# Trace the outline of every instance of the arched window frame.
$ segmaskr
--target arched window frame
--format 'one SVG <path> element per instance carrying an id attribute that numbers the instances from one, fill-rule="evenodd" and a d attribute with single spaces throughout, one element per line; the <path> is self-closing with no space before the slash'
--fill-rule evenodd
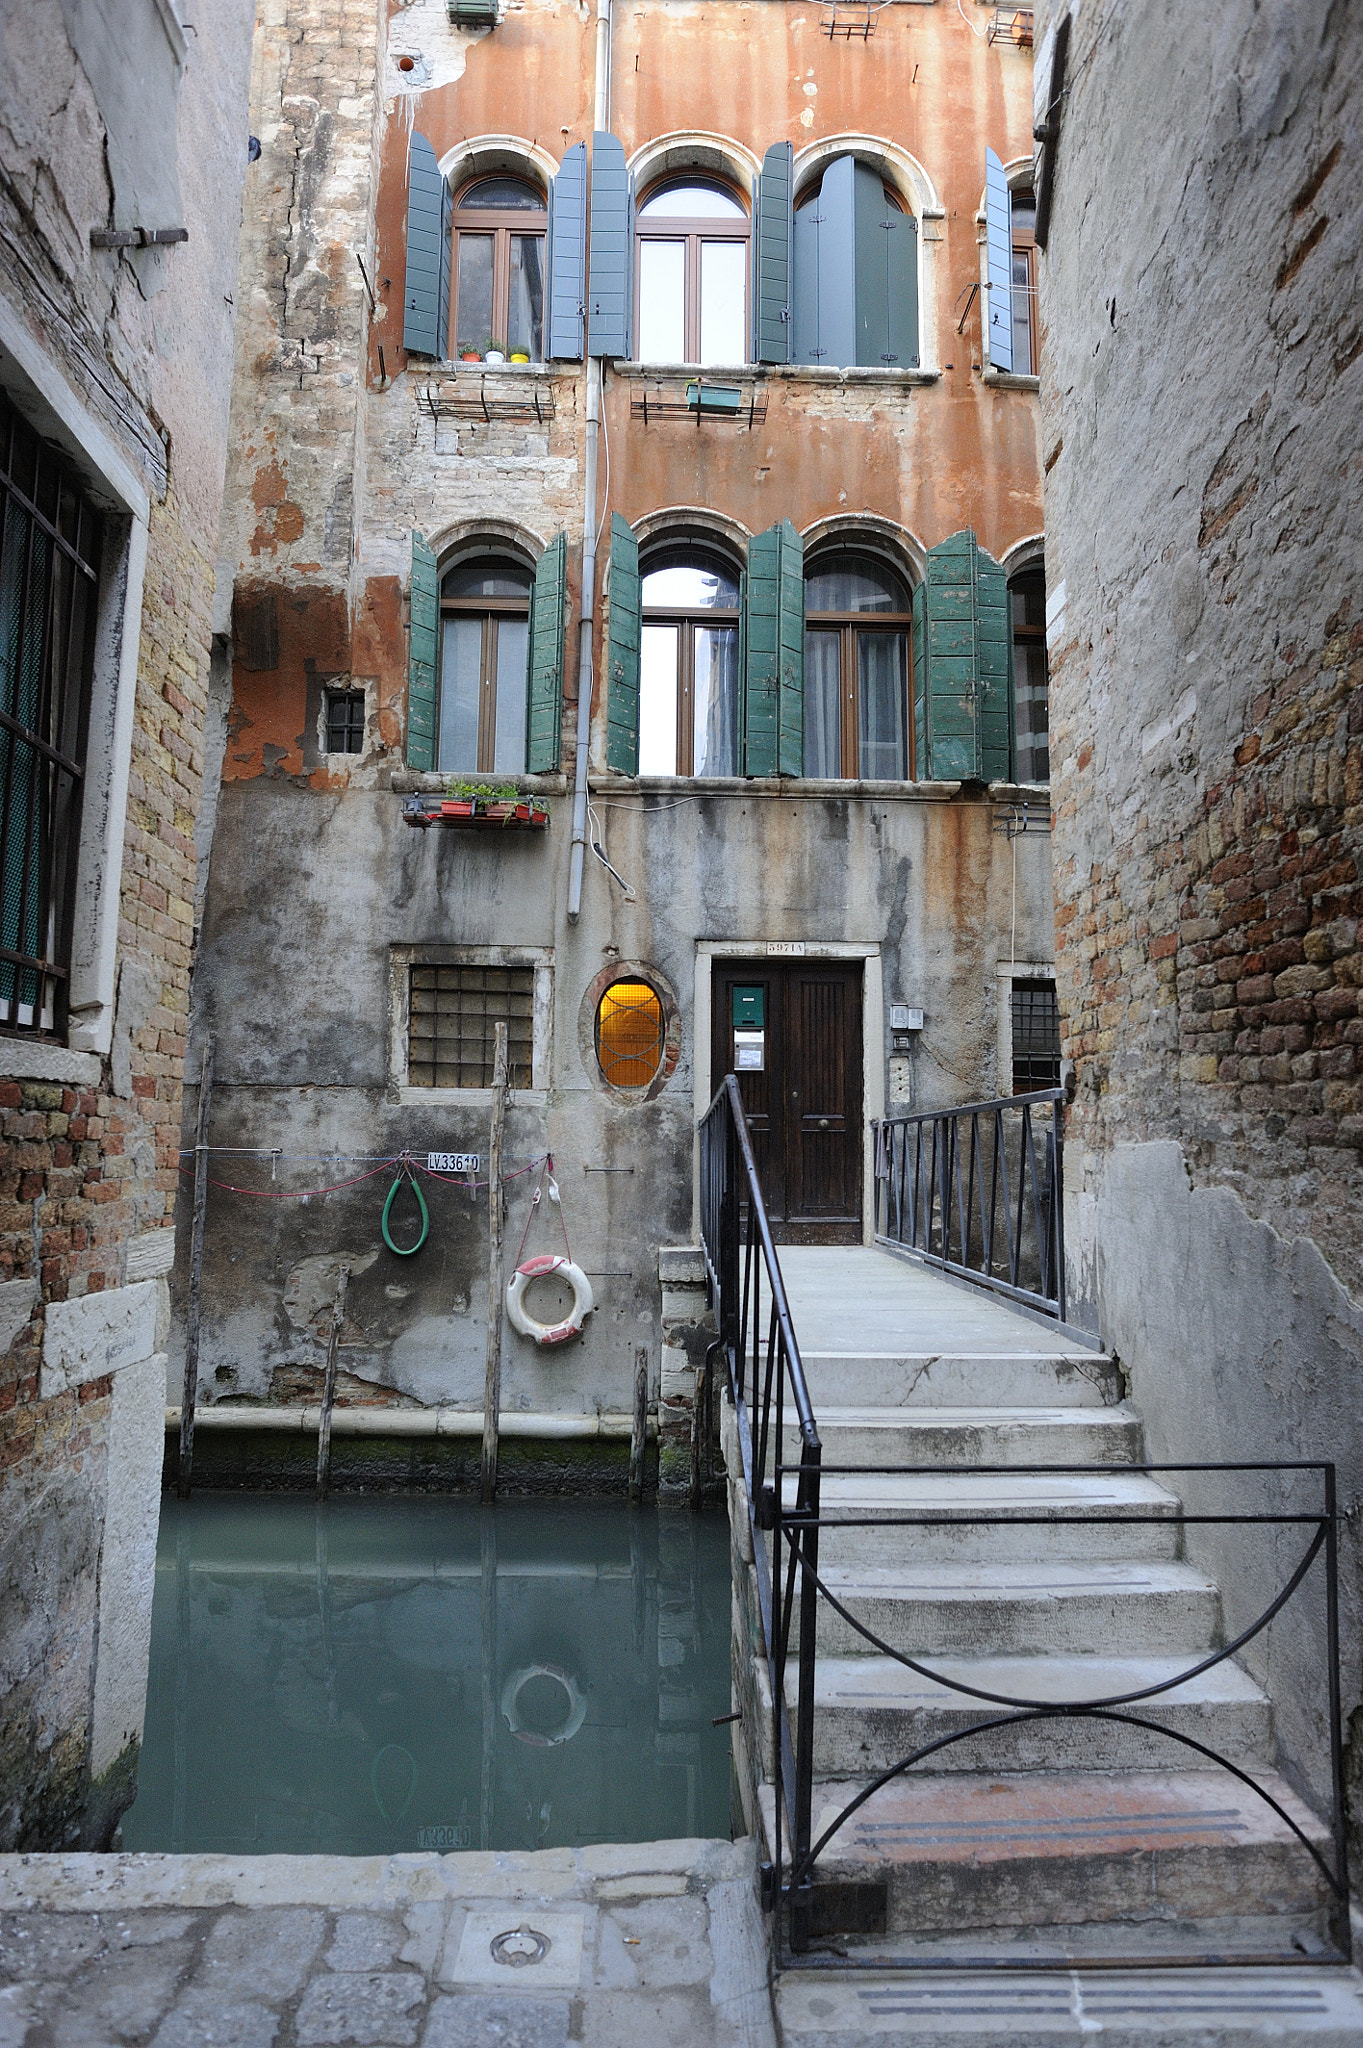
<path id="1" fill-rule="evenodd" d="M 654 177 L 639 198 L 636 210 L 633 257 L 634 297 L 634 330 L 639 360 L 655 360 L 646 355 L 642 339 L 644 331 L 644 244 L 651 242 L 684 242 L 683 328 L 684 344 L 680 362 L 697 366 L 734 366 L 748 362 L 749 352 L 751 263 L 745 253 L 739 350 L 708 364 L 702 350 L 703 272 L 703 245 L 708 242 L 738 243 L 749 250 L 752 232 L 750 195 L 737 178 L 714 168 L 671 166 Z M 741 216 L 678 216 L 650 221 L 645 218 L 647 207 L 669 190 L 684 185 L 709 186 L 724 193 L 741 211 Z"/>
<path id="2" fill-rule="evenodd" d="M 525 772 L 526 659 L 535 565 L 518 545 L 492 536 L 462 544 L 439 563 L 439 639 L 436 720 L 436 771 L 471 776 L 515 776 Z M 454 681 L 447 669 L 451 639 L 447 625 L 460 619 L 478 619 L 481 625 L 477 685 L 477 729 L 476 758 L 472 763 L 453 759 L 448 737 L 453 722 L 448 698 Z M 454 572 L 482 562 L 513 567 L 525 580 L 524 594 L 449 596 L 445 586 Z M 519 718 L 510 722 L 519 740 L 514 760 L 508 759 L 507 728 L 501 714 L 514 691 Z M 503 622 L 526 627 L 518 648 L 510 655 L 511 671 L 503 677 L 502 669 L 509 653 L 502 630 Z"/>
<path id="3" fill-rule="evenodd" d="M 805 774 L 818 777 L 821 768 L 811 763 L 814 723 L 810 715 L 811 681 L 814 670 L 809 642 L 815 634 L 838 635 L 838 683 L 840 759 L 838 774 L 843 779 L 913 779 L 915 771 L 911 684 L 913 669 L 912 585 L 901 561 L 889 559 L 874 537 L 847 530 L 809 550 L 804 565 L 805 584 L 840 561 L 861 561 L 901 585 L 905 597 L 901 611 L 850 610 L 845 612 L 811 612 L 806 595 L 804 692 L 805 704 Z M 903 743 L 899 774 L 893 778 L 864 776 L 861 755 L 861 666 L 859 642 L 861 635 L 894 633 L 902 640 L 900 717 Z"/>
<path id="4" fill-rule="evenodd" d="M 538 174 L 523 166 L 469 168 L 453 194 L 450 331 L 454 338 L 452 353 L 458 359 L 473 342 L 480 356 L 497 343 L 509 357 L 514 345 L 510 330 L 513 239 L 528 238 L 540 244 L 540 328 L 537 347 L 533 336 L 522 338 L 529 343 L 522 350 L 533 364 L 545 361 L 544 333 L 549 314 L 547 265 L 548 201 Z M 460 333 L 463 243 L 489 237 L 493 243 L 490 333 L 480 338 Z M 539 195 L 539 207 L 492 208 L 468 206 L 468 199 L 478 186 L 494 178 L 513 179 Z"/>
<path id="5" fill-rule="evenodd" d="M 982 375 L 985 383 L 1001 383 L 1022 389 L 1037 390 L 1040 334 L 1037 298 L 1037 270 L 1034 226 L 1033 159 L 1025 156 L 1002 165 L 1010 203 L 1008 242 L 1010 269 L 1011 332 L 1014 338 L 1013 367 L 1007 370 L 993 363 L 990 352 L 990 274 L 986 192 L 977 215 L 977 235 L 980 252 L 980 302 Z M 1021 224 L 1013 218 L 1013 201 L 1026 202 L 1032 209 L 1031 225 Z M 1029 368 L 1018 368 L 1018 338 L 1025 330 Z M 1018 304 L 1020 290 L 1025 294 L 1022 319 Z M 1025 267 L 1026 277 L 1019 281 L 1019 265 Z"/>
<path id="6" fill-rule="evenodd" d="M 1003 558 L 1009 597 L 1009 626 L 1012 648 L 1015 737 L 1015 773 L 1018 783 L 1049 785 L 1049 664 L 1046 637 L 1046 594 L 1044 549 L 1039 538 L 1020 543 Z M 1027 595 L 1034 595 L 1030 618 L 1025 617 Z"/>
<path id="7" fill-rule="evenodd" d="M 685 778 L 695 774 L 696 674 L 696 632 L 717 628 L 732 631 L 734 718 L 740 728 L 742 695 L 741 642 L 744 599 L 744 565 L 731 550 L 708 533 L 662 531 L 649 544 L 639 563 L 641 668 L 640 679 L 640 744 L 643 749 L 646 717 L 645 700 L 651 686 L 648 640 L 650 629 L 675 630 L 676 748 L 672 770 L 645 765 L 641 750 L 640 773 L 647 774 L 669 773 Z M 649 605 L 646 594 L 647 578 L 663 568 L 686 565 L 689 557 L 691 566 L 720 568 L 737 586 L 737 602 L 732 606 Z M 741 774 L 741 729 L 736 737 L 740 758 L 723 769 L 702 769 L 701 773 Z"/>
<path id="8" fill-rule="evenodd" d="M 883 367 L 885 373 L 910 381 L 929 381 L 942 373 L 938 334 L 939 264 L 946 211 L 940 195 L 926 167 L 908 151 L 886 138 L 855 132 L 826 137 L 795 154 L 793 164 L 793 210 L 798 213 L 813 188 L 820 185 L 826 171 L 838 159 L 847 155 L 877 172 L 903 212 L 915 222 L 917 246 L 917 363 Z M 798 359 L 793 350 L 789 359 L 794 366 Z"/>

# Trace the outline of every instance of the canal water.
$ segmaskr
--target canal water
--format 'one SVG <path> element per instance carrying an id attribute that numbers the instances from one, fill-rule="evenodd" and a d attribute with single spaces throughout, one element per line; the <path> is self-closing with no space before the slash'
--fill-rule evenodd
<path id="1" fill-rule="evenodd" d="M 730 1731 L 711 1722 L 729 1710 L 730 1562 L 725 1517 L 588 1502 L 504 1502 L 490 1510 L 451 1498 L 350 1498 L 327 1503 L 233 1495 L 163 1502 L 153 1612 L 149 1693 L 137 1800 L 122 1822 L 127 1850 L 361 1854 L 544 1847 L 730 1834 Z"/>

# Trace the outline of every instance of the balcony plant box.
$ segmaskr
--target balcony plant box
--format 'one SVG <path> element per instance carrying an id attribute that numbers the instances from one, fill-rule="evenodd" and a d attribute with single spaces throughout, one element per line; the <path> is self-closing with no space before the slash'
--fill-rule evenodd
<path id="1" fill-rule="evenodd" d="M 408 823 L 423 826 L 438 825 L 459 829 L 542 830 L 548 827 L 550 810 L 544 798 L 520 795 L 514 788 L 499 789 L 486 785 L 457 784 L 446 796 L 435 798 L 410 797 L 403 808 Z"/>

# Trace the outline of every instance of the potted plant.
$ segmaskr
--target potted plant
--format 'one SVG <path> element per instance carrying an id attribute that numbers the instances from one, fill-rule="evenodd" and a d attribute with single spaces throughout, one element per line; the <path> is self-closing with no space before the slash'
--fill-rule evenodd
<path id="1" fill-rule="evenodd" d="M 507 358 L 505 344 L 493 338 L 484 352 L 484 361 L 490 364 L 500 365 L 505 363 Z"/>
<path id="2" fill-rule="evenodd" d="M 481 352 L 470 344 L 461 346 L 459 358 L 463 363 L 476 363 L 482 361 Z"/>
<path id="3" fill-rule="evenodd" d="M 452 779 L 447 782 L 445 795 L 440 804 L 440 817 L 453 820 L 505 825 L 513 823 L 542 826 L 548 822 L 549 806 L 544 799 L 520 795 L 515 784 L 510 782 L 495 784 Z"/>
<path id="4" fill-rule="evenodd" d="M 511 363 L 519 365 L 529 365 L 531 359 L 527 351 L 512 351 L 509 358 Z"/>

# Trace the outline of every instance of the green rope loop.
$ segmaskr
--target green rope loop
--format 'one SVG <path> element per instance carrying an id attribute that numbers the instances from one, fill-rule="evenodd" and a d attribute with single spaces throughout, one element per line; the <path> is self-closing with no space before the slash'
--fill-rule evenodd
<path id="1" fill-rule="evenodd" d="M 401 1257 L 412 1256 L 422 1248 L 429 1234 L 430 1222 L 429 1214 L 419 1182 L 409 1169 L 399 1171 L 387 1196 L 382 1214 L 382 1233 L 384 1241 L 391 1252 Z M 389 1220 L 393 1202 L 405 1179 L 409 1181 L 415 1194 L 421 1216 L 421 1230 L 416 1242 L 409 1247 L 402 1247 L 395 1243 L 389 1228 Z"/>

